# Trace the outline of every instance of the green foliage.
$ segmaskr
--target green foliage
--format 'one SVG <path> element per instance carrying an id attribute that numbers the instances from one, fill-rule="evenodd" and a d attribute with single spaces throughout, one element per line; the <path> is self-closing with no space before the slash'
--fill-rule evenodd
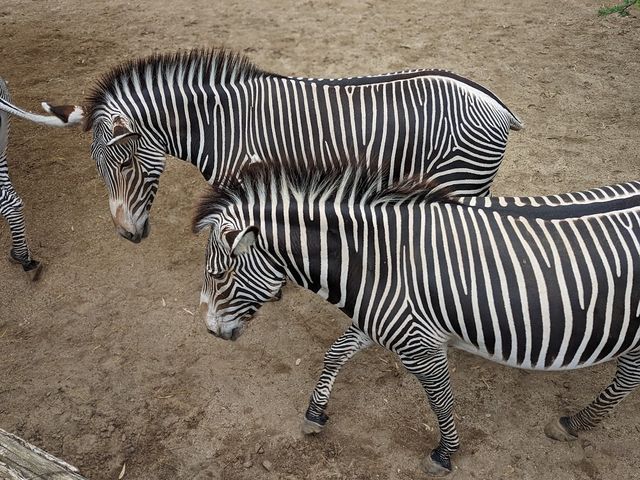
<path id="1" fill-rule="evenodd" d="M 610 7 L 603 7 L 599 9 L 598 14 L 600 16 L 604 16 L 612 14 L 617 13 L 621 16 L 628 16 L 629 14 L 628 10 L 631 6 L 636 5 L 640 7 L 639 0 L 624 0 L 624 2 Z"/>

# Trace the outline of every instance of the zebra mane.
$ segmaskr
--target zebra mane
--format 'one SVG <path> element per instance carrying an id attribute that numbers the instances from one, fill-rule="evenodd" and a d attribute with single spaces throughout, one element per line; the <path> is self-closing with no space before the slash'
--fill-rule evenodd
<path id="1" fill-rule="evenodd" d="M 178 73 L 193 72 L 217 83 L 222 83 L 236 79 L 248 79 L 263 75 L 274 75 L 259 68 L 245 55 L 223 48 L 212 48 L 208 49 L 195 49 L 170 53 L 159 53 L 146 57 L 129 60 L 113 68 L 99 79 L 96 85 L 87 98 L 85 111 L 86 115 L 84 131 L 92 130 L 95 110 L 105 103 L 110 96 L 115 96 L 119 86 L 127 85 L 132 88 L 134 80 L 143 79 L 149 73 L 152 78 L 162 77 L 170 73 Z"/>
<path id="2" fill-rule="evenodd" d="M 387 165 L 381 168 L 366 167 L 365 162 L 343 162 L 344 168 L 319 165 L 310 166 L 295 162 L 258 161 L 245 167 L 239 175 L 237 181 L 224 185 L 210 186 L 197 205 L 192 227 L 194 232 L 198 232 L 208 225 L 211 216 L 221 212 L 228 206 L 270 196 L 272 191 L 281 192 L 287 190 L 295 197 L 336 199 L 339 193 L 342 201 L 357 204 L 424 202 L 455 202 L 446 189 L 438 189 L 438 183 L 431 181 L 424 181 L 414 177 L 389 184 L 390 171 Z"/>

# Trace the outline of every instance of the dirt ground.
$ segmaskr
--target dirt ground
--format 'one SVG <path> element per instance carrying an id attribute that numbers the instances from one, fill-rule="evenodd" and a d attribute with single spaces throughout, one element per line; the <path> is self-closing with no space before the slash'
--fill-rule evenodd
<path id="1" fill-rule="evenodd" d="M 309 439 L 300 434 L 300 421 L 318 375 L 324 351 L 348 324 L 340 312 L 308 293 L 288 286 L 282 301 L 267 305 L 240 341 L 231 344 L 207 335 L 203 320 L 193 315 L 199 296 L 205 237 L 189 233 L 192 208 L 205 184 L 195 168 L 170 159 L 152 214 L 152 236 L 138 246 L 117 237 L 109 218 L 106 193 L 89 155 L 90 135 L 76 131 L 49 130 L 17 120 L 13 123 L 9 163 L 14 182 L 25 201 L 29 235 L 36 256 L 46 263 L 45 277 L 31 285 L 20 268 L 0 260 L 0 425 L 79 467 L 89 479 L 116 479 L 126 463 L 125 479 L 421 479 L 419 460 L 437 443 L 437 425 L 419 385 L 381 348 L 371 348 L 344 367 L 329 407 L 330 423 L 323 435 Z M 82 100 L 100 74 L 119 62 L 151 52 L 220 44 L 248 54 L 259 66 L 279 73 L 323 77 L 378 73 L 410 67 L 439 67 L 459 72 L 493 89 L 527 124 L 526 130 L 511 133 L 506 159 L 495 183 L 494 194 L 521 195 L 563 192 L 639 178 L 640 9 L 628 18 L 597 18 L 598 1 L 396 1 L 392 2 L 263 0 L 216 2 L 205 0 L 80 2 L 65 0 L 43 2 L 4 0 L 0 4 L 0 75 L 7 79 L 16 102 L 35 111 L 40 101 L 75 102 Z M 502 367 L 459 352 L 450 353 L 462 446 L 455 458 L 454 479 L 632 479 L 640 472 L 640 393 L 630 396 L 603 425 L 570 444 L 554 443 L 543 435 L 543 425 L 558 413 L 579 409 L 612 379 L 614 364 L 565 374 L 535 374 Z M 9 252 L 9 230 L 0 222 L 0 252 Z"/>

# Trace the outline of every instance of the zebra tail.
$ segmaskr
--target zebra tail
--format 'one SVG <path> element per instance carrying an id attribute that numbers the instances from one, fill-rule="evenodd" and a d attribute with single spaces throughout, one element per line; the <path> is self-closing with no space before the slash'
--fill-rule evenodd
<path id="1" fill-rule="evenodd" d="M 510 116 L 509 129 L 511 130 L 518 131 L 524 129 L 525 125 L 513 112 L 509 111 Z"/>
<path id="2" fill-rule="evenodd" d="M 71 115 L 67 122 L 55 115 L 41 115 L 32 113 L 21 109 L 6 100 L 0 99 L 0 109 L 14 116 L 40 124 L 58 127 L 65 127 L 79 123 L 79 121 L 76 114 L 71 122 Z M 46 107 L 45 111 L 49 111 Z"/>

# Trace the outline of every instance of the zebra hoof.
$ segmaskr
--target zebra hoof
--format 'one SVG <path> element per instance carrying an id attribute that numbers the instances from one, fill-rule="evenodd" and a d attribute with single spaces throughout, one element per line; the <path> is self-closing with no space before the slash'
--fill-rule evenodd
<path id="1" fill-rule="evenodd" d="M 304 418 L 302 426 L 302 431 L 305 435 L 309 435 L 321 433 L 325 426 L 320 424 Z"/>
<path id="2" fill-rule="evenodd" d="M 566 421 L 562 421 L 568 417 L 561 417 L 555 419 L 551 421 L 545 426 L 544 431 L 547 437 L 559 441 L 567 442 L 570 441 L 574 441 L 578 438 L 576 433 L 571 430 L 566 424 Z"/>
<path id="3" fill-rule="evenodd" d="M 310 416 L 307 412 L 303 420 L 302 428 L 302 432 L 306 435 L 316 434 L 321 433 L 324 428 L 329 417 L 326 414 L 322 413 L 318 416 Z"/>
<path id="4" fill-rule="evenodd" d="M 428 455 L 421 463 L 422 470 L 429 476 L 439 478 L 447 476 L 451 473 L 451 469 L 444 466 L 432 458 L 432 455 Z"/>
<path id="5" fill-rule="evenodd" d="M 43 269 L 43 264 L 35 260 L 31 260 L 28 265 L 23 265 L 24 270 L 27 274 L 32 282 L 38 281 L 41 277 Z"/>

